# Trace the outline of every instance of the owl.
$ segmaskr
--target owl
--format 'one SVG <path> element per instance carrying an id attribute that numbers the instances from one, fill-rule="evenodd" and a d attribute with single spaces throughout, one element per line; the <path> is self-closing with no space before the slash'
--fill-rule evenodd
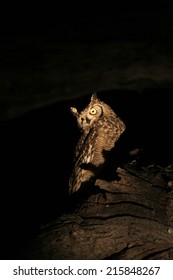
<path id="1" fill-rule="evenodd" d="M 83 183 L 90 181 L 96 177 L 103 168 L 106 163 L 106 154 L 110 152 L 113 148 L 116 142 L 119 138 L 121 134 L 125 131 L 125 125 L 121 119 L 117 116 L 110 106 L 99 100 L 96 93 L 93 93 L 89 104 L 83 111 L 79 113 L 76 108 L 72 107 L 70 109 L 73 115 L 76 117 L 78 126 L 82 133 L 78 143 L 75 150 L 74 163 L 74 167 L 71 175 L 69 181 L 69 193 L 71 194 L 79 190 Z"/>

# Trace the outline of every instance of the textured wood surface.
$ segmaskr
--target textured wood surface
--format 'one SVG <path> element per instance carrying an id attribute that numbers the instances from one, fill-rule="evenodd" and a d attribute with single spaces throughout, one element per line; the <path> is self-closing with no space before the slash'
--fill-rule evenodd
<path id="1" fill-rule="evenodd" d="M 173 177 L 173 166 L 169 166 L 167 169 L 155 166 L 151 166 L 139 169 L 134 165 L 127 165 L 124 169 L 118 168 L 119 181 L 106 182 L 98 179 L 95 184 L 99 186 L 99 190 L 87 197 L 82 201 L 79 200 L 75 211 L 64 214 L 54 221 L 45 226 L 38 237 L 30 243 L 28 248 L 25 252 L 25 258 L 38 259 L 173 259 L 173 209 L 172 211 L 173 195 L 172 183 Z"/>

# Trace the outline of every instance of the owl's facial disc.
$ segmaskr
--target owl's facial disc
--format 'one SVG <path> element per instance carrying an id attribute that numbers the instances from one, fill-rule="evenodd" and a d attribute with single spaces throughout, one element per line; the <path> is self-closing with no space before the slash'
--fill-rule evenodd
<path id="1" fill-rule="evenodd" d="M 79 128 L 86 132 L 89 131 L 92 126 L 98 119 L 102 114 L 103 112 L 103 110 L 101 106 L 97 104 L 98 105 L 93 105 L 86 109 L 82 112 L 79 115 L 77 119 L 78 124 Z"/>

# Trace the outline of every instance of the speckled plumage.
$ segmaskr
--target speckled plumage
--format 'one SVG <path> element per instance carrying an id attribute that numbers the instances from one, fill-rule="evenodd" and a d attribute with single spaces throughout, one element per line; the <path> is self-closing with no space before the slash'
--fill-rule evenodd
<path id="1" fill-rule="evenodd" d="M 69 182 L 69 192 L 71 193 L 76 192 L 80 188 L 82 183 L 89 181 L 94 177 L 99 169 L 105 164 L 105 160 L 104 151 L 110 151 L 114 146 L 116 142 L 125 129 L 125 125 L 122 120 L 118 117 L 110 107 L 110 106 L 106 104 L 98 99 L 96 93 L 91 96 L 91 100 L 88 106 L 79 114 L 76 108 L 71 107 L 71 111 L 77 119 L 78 126 L 82 130 L 82 134 L 80 139 L 76 147 L 74 161 L 74 166 Z"/>

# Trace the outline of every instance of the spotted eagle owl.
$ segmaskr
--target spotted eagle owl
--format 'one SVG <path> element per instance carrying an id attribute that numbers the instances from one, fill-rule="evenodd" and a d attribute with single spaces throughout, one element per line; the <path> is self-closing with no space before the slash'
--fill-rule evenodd
<path id="1" fill-rule="evenodd" d="M 96 93 L 92 93 L 90 104 L 80 113 L 78 112 L 76 108 L 72 107 L 70 109 L 73 114 L 77 119 L 78 126 L 82 132 L 81 137 L 76 147 L 74 161 L 74 166 L 69 182 L 69 192 L 70 194 L 77 191 L 81 186 L 82 184 L 95 178 L 96 174 L 99 174 L 98 170 L 103 170 L 102 168 L 106 162 L 106 153 L 112 150 L 116 142 L 125 129 L 125 125 L 123 122 L 115 113 L 111 108 L 111 107 L 98 99 Z"/>

